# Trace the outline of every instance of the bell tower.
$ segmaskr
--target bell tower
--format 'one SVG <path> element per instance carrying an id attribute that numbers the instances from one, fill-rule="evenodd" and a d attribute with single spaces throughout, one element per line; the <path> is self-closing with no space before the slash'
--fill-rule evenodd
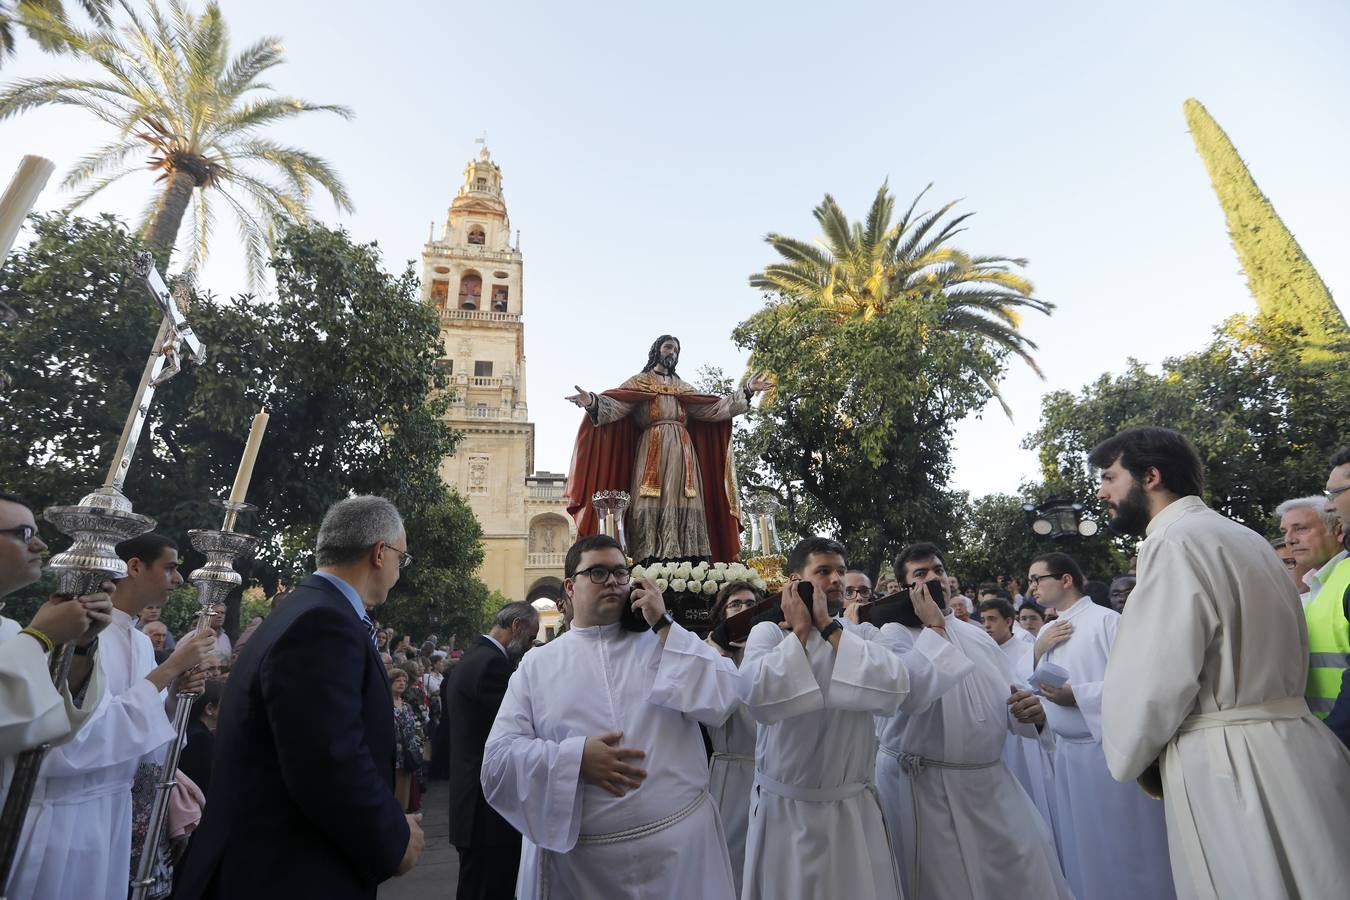
<path id="1" fill-rule="evenodd" d="M 485 146 L 465 167 L 464 177 L 437 237 L 434 226 L 422 253 L 422 297 L 439 315 L 443 352 L 441 362 L 456 396 L 447 414 L 450 426 L 464 434 L 454 454 L 442 462 L 442 478 L 469 502 L 484 529 L 485 560 L 479 574 L 490 587 L 513 599 L 526 599 L 526 560 L 530 531 L 526 505 L 534 459 L 534 425 L 529 421 L 526 401 L 523 314 L 523 260 L 517 240 L 513 246 L 510 224 L 502 189 L 502 172 Z"/>

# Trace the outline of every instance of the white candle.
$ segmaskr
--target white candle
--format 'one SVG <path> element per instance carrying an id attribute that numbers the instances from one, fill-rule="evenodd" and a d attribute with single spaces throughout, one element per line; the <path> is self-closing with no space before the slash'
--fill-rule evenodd
<path id="1" fill-rule="evenodd" d="M 263 435 L 267 426 L 269 417 L 264 407 L 253 419 L 251 429 L 229 498 L 230 502 L 243 502 L 247 492 Z"/>
<path id="2" fill-rule="evenodd" d="M 52 161 L 33 155 L 25 155 L 22 159 L 17 172 L 0 200 L 0 264 L 4 261 L 26 216 L 32 208 L 55 167 Z"/>

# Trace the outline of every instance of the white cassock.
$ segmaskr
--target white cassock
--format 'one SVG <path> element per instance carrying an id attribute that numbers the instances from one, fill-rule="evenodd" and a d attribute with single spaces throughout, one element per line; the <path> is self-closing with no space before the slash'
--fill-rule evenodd
<path id="1" fill-rule="evenodd" d="M 1350 829 L 1350 754 L 1304 703 L 1309 645 L 1300 601 L 1283 566 L 1264 538 L 1208 509 L 1197 497 L 1176 500 L 1153 519 L 1139 548 L 1138 581 L 1120 625 L 1107 674 L 1102 710 L 1106 759 L 1115 777 L 1130 781 L 1160 757 L 1173 869 L 1179 895 L 1188 898 L 1326 898 L 1350 896 L 1350 858 L 1344 848 Z"/>
<path id="2" fill-rule="evenodd" d="M 58 744 L 65 742 L 86 722 L 102 698 L 103 682 L 96 666 L 91 673 L 82 704 L 77 706 L 68 691 L 58 692 L 52 682 L 48 666 L 48 657 L 39 643 L 31 637 L 19 633 L 22 626 L 14 620 L 0 617 L 0 806 L 4 803 L 17 754 L 45 743 Z"/>
<path id="3" fill-rule="evenodd" d="M 1055 820 L 1065 874 L 1078 900 L 1164 900 L 1175 896 L 1168 856 L 1168 843 L 1162 805 L 1133 784 L 1119 784 L 1108 771 L 1102 745 L 1102 683 L 1121 615 L 1084 596 L 1068 609 L 1060 611 L 1059 620 L 1072 623 L 1074 630 L 1071 638 L 1043 654 L 1041 662 L 1050 661 L 1067 670 L 1076 705 L 1066 707 L 1045 700 L 1046 718 L 1055 735 Z M 1164 657 L 1154 656 L 1150 662 L 1162 670 L 1171 665 Z"/>
<path id="4" fill-rule="evenodd" d="M 912 689 L 934 696 L 955 684 L 971 665 L 952 645 L 936 634 L 923 635 L 911 652 L 900 654 L 864 638 L 855 626 L 847 625 L 836 651 L 813 630 L 804 648 L 797 636 L 773 623 L 760 623 L 751 630 L 740 671 L 746 704 L 758 722 L 755 783 L 752 794 L 741 900 L 781 900 L 785 898 L 848 898 L 852 900 L 894 899 L 900 896 L 900 883 L 874 781 L 876 737 L 874 715 L 891 715 Z"/>
<path id="5" fill-rule="evenodd" d="M 486 744 L 481 778 L 486 800 L 536 847 L 521 867 L 532 870 L 532 883 L 521 882 L 520 898 L 691 898 L 725 900 L 733 896 L 732 875 L 720 818 L 708 792 L 708 767 L 698 723 L 721 725 L 738 699 L 735 666 L 682 626 L 671 624 L 663 649 L 653 632 L 630 633 L 615 625 L 570 628 L 564 635 L 526 654 L 511 680 Z M 645 758 L 628 761 L 649 773 L 641 787 L 620 798 L 580 779 L 581 754 L 587 737 L 622 731 L 619 746 L 645 751 Z"/>
<path id="6" fill-rule="evenodd" d="M 707 728 L 713 751 L 710 763 L 710 792 L 719 810 L 724 827 L 737 897 L 741 890 L 749 816 L 750 797 L 755 775 L 755 753 L 757 725 L 748 708 L 739 701 L 724 724 Z"/>
<path id="7" fill-rule="evenodd" d="M 1057 852 L 1060 853 L 1058 831 L 1055 825 L 1053 805 L 1054 790 L 1053 757 L 1055 743 L 1053 730 L 1047 725 L 1034 737 L 1013 733 L 1007 735 L 1002 758 L 1032 800 L 1044 820 L 1055 835 Z M 1000 646 L 1007 660 L 1014 685 L 1029 690 L 1028 681 L 1033 670 L 1034 644 L 1014 637 Z M 1042 700 L 1042 706 L 1048 705 L 1049 701 Z"/>
<path id="8" fill-rule="evenodd" d="M 1071 898 L 1061 871 L 1049 825 L 1043 821 L 1029 797 L 1000 758 L 1009 732 L 1034 739 L 1036 726 L 1015 721 L 1008 704 L 1013 677 L 1003 653 L 982 627 L 961 621 L 949 612 L 946 618 L 947 637 L 971 665 L 957 685 L 936 697 L 912 691 L 893 716 L 878 720 L 880 744 L 876 758 L 877 781 L 890 830 L 891 844 L 909 897 L 954 900 Z M 926 628 L 919 634 L 893 622 L 882 627 L 873 640 L 902 654 L 934 632 Z"/>
<path id="9" fill-rule="evenodd" d="M 176 734 L 164 711 L 163 697 L 145 677 L 156 667 L 151 639 L 132 627 L 132 617 L 114 607 L 111 624 L 100 634 L 95 660 L 105 682 L 105 695 L 83 728 L 68 743 L 49 752 L 44 761 L 20 845 L 10 899 L 67 900 L 73 898 L 120 898 L 126 895 L 130 879 L 131 839 L 131 787 L 139 762 L 146 754 L 157 754 Z"/>

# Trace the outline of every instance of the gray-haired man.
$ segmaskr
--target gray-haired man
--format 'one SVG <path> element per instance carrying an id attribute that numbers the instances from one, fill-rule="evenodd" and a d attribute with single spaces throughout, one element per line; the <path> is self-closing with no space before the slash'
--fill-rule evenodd
<path id="1" fill-rule="evenodd" d="M 323 519 L 316 547 L 317 572 L 304 580 L 261 624 L 231 669 L 216 734 L 212 782 L 202 822 L 194 836 L 175 889 L 175 897 L 315 896 L 374 900 L 379 883 L 414 866 L 424 845 L 421 829 L 394 799 L 394 723 L 387 676 L 374 642 L 373 610 L 381 605 L 411 559 L 402 520 L 395 506 L 381 497 L 357 496 L 334 504 Z"/>
<path id="2" fill-rule="evenodd" d="M 458 849 L 460 862 L 457 897 L 461 898 L 514 898 L 521 848 L 521 834 L 486 803 L 480 780 L 485 745 L 512 673 L 538 634 L 539 613 L 526 601 L 507 603 L 497 614 L 487 635 L 477 636 L 448 678 L 445 711 L 452 736 L 450 754 L 450 841 Z"/>
<path id="3" fill-rule="evenodd" d="M 1322 495 L 1286 500 L 1275 509 L 1285 541 L 1285 550 L 1295 561 L 1295 570 L 1302 601 L 1305 609 L 1316 596 L 1322 585 L 1335 567 L 1347 554 L 1341 546 L 1341 524 L 1338 515 Z"/>

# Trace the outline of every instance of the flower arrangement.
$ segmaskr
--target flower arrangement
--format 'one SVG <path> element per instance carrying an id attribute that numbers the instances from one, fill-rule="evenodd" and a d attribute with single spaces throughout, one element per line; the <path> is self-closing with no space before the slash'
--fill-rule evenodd
<path id="1" fill-rule="evenodd" d="M 749 582 L 762 591 L 767 590 L 767 582 L 760 572 L 741 563 L 675 562 L 662 562 L 658 561 L 645 566 L 635 566 L 632 570 L 633 579 L 646 577 L 652 579 L 663 593 L 701 595 L 705 602 L 710 602 L 724 584 L 739 580 Z"/>

